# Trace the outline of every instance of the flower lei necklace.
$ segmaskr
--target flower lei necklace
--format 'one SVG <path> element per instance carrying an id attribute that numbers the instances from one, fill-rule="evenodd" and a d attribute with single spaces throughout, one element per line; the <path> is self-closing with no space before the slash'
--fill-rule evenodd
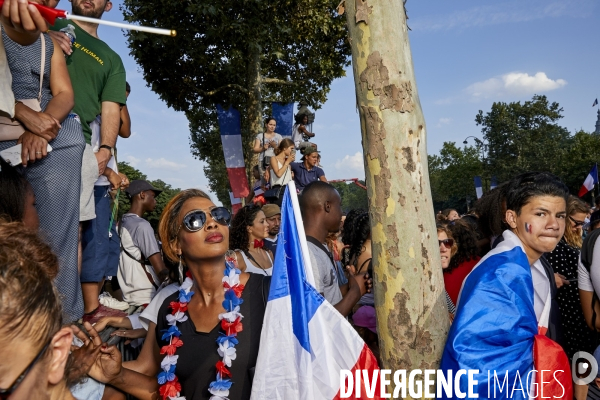
<path id="1" fill-rule="evenodd" d="M 241 296 L 244 286 L 240 284 L 239 276 L 241 272 L 237 267 L 234 259 L 226 257 L 224 276 L 222 280 L 225 293 L 225 299 L 222 304 L 227 312 L 219 314 L 220 324 L 224 332 L 220 332 L 217 340 L 219 356 L 223 358 L 216 363 L 216 380 L 210 383 L 209 391 L 212 395 L 210 400 L 226 400 L 233 382 L 225 377 L 233 377 L 228 369 L 236 358 L 236 351 L 235 347 L 238 343 L 236 336 L 242 329 L 240 306 L 243 302 Z M 182 346 L 183 342 L 180 338 L 181 333 L 176 324 L 188 320 L 186 313 L 188 304 L 194 293 L 191 289 L 193 285 L 192 275 L 188 271 L 179 291 L 179 300 L 170 303 L 171 314 L 165 316 L 170 327 L 168 330 L 163 330 L 162 340 L 169 340 L 169 344 L 162 347 L 159 354 L 166 354 L 161 364 L 162 372 L 158 373 L 159 392 L 163 400 L 185 400 L 184 396 L 180 396 L 181 384 L 175 374 L 176 365 L 179 356 L 175 355 L 176 349 Z"/>

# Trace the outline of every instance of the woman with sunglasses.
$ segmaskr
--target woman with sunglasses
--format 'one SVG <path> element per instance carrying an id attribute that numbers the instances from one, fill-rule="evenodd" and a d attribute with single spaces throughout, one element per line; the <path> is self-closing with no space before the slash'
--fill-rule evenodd
<path id="1" fill-rule="evenodd" d="M 33 231 L 27 229 L 20 223 L 0 223 L 0 335 L 2 342 L 0 349 L 0 399 L 18 400 L 23 399 L 73 399 L 64 378 L 65 368 L 71 347 L 72 331 L 69 327 L 62 328 L 62 310 L 59 295 L 52 282 L 58 271 L 58 260 L 47 245 L 41 241 Z"/>
<path id="2" fill-rule="evenodd" d="M 272 251 L 264 249 L 264 239 L 268 237 L 269 226 L 264 213 L 259 205 L 248 205 L 241 208 L 236 214 L 231 222 L 230 237 L 230 249 L 235 251 L 235 256 L 241 271 L 253 273 L 268 276 L 272 276 L 273 256 Z"/>
<path id="3" fill-rule="evenodd" d="M 453 257 L 457 250 L 457 246 L 452 237 L 452 234 L 446 226 L 439 224 L 437 226 L 437 233 L 439 245 L 442 269 L 444 270 L 448 268 Z M 446 302 L 448 311 L 451 321 L 452 321 L 456 312 L 455 302 L 452 301 L 446 290 L 445 289 Z"/>
<path id="4" fill-rule="evenodd" d="M 159 232 L 165 256 L 188 270 L 179 292 L 167 297 L 159 311 L 156 330 L 156 340 L 153 344 L 153 361 L 144 374 L 122 367 L 118 351 L 113 347 L 102 350 L 102 355 L 91 370 L 90 375 L 142 400 L 156 398 L 158 392 L 161 398 L 185 396 L 187 400 L 208 399 L 212 396 L 228 397 L 232 399 L 250 399 L 253 373 L 257 357 L 269 283 L 265 276 L 241 272 L 227 255 L 229 245 L 229 224 L 231 216 L 227 209 L 215 206 L 208 196 L 200 190 L 190 189 L 181 192 L 168 203 L 163 212 L 159 226 Z"/>
<path id="5" fill-rule="evenodd" d="M 574 196 L 569 196 L 567 203 L 567 211 L 568 217 L 565 224 L 565 233 L 554 250 L 546 254 L 546 258 L 554 271 L 556 284 L 559 289 L 557 299 L 560 311 L 564 341 L 563 342 L 566 354 L 571 359 L 577 351 L 585 351 L 591 354 L 595 350 L 597 343 L 587 325 L 583 314 L 578 285 L 578 263 L 581 247 L 583 243 L 582 236 L 584 221 L 589 210 L 588 205 Z"/>

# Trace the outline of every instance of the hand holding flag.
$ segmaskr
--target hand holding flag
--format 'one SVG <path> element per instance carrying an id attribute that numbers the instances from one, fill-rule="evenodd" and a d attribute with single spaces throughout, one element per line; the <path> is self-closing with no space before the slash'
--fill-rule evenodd
<path id="1" fill-rule="evenodd" d="M 52 25 L 54 25 L 57 18 L 75 20 L 102 25 L 106 25 L 129 30 L 134 30 L 171 36 L 176 36 L 176 31 L 172 30 L 141 26 L 131 24 L 121 23 L 71 14 L 64 10 L 54 9 L 35 3 L 27 3 L 22 0 L 0 0 L 0 6 L 2 6 L 2 16 L 3 22 L 7 23 L 15 28 L 16 30 L 31 33 L 39 30 L 43 32 L 47 30 L 46 21 Z M 11 7 L 18 7 L 19 13 L 17 18 L 10 18 L 12 12 L 10 11 Z"/>

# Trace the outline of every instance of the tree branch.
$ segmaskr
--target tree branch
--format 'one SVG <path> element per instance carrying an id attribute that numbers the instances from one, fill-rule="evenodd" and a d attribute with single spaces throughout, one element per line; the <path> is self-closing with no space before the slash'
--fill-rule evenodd
<path id="1" fill-rule="evenodd" d="M 273 78 L 264 78 L 264 76 L 261 80 L 262 83 L 273 83 L 283 85 L 297 85 L 297 83 L 289 81 Z"/>
<path id="2" fill-rule="evenodd" d="M 206 97 L 212 96 L 223 90 L 230 88 L 233 88 L 238 90 L 248 95 L 249 91 L 249 90 L 240 85 L 236 84 L 228 84 L 218 88 L 211 91 L 205 91 L 191 84 L 187 84 L 187 85 L 199 94 Z"/>

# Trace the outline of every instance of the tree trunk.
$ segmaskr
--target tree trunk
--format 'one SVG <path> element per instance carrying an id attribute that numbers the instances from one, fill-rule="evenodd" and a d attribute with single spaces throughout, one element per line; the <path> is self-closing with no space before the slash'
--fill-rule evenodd
<path id="1" fill-rule="evenodd" d="M 352 47 L 352 57 L 358 107 L 360 114 L 366 178 L 371 220 L 374 267 L 374 286 L 377 322 L 383 367 L 391 369 L 434 369 L 438 367 L 449 327 L 449 318 L 445 301 L 444 288 L 427 165 L 425 124 L 416 87 L 403 2 L 386 0 L 346 0 L 347 18 Z"/>
<path id="2" fill-rule="evenodd" d="M 252 173 L 252 169 L 258 162 L 258 155 L 251 150 L 254 144 L 254 140 L 255 136 L 264 130 L 264 125 L 262 119 L 262 109 L 261 74 L 260 47 L 256 44 L 251 43 L 249 47 L 248 80 L 248 92 L 247 115 L 250 145 L 248 152 L 245 153 L 246 168 L 251 191 L 254 180 Z"/>

